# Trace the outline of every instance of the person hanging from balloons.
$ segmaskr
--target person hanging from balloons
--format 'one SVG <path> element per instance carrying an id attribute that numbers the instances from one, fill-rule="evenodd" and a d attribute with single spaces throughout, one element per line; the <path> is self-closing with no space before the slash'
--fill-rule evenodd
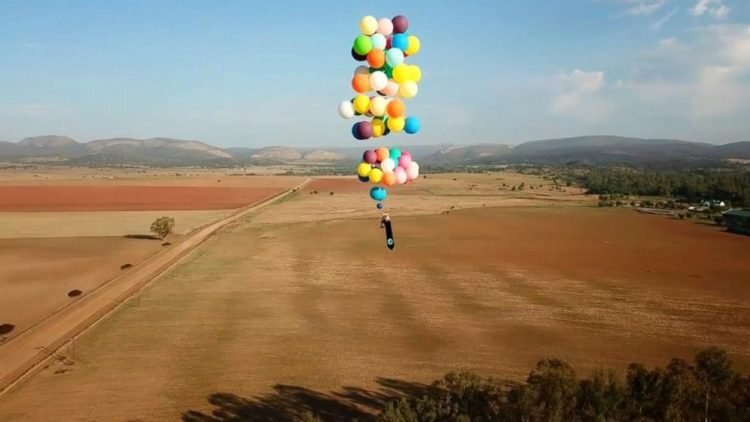
<path id="1" fill-rule="evenodd" d="M 367 119 L 355 123 L 350 130 L 354 138 L 363 141 L 402 132 L 412 135 L 420 132 L 421 122 L 418 117 L 407 115 L 405 101 L 418 95 L 418 85 L 423 75 L 418 65 L 406 64 L 407 59 L 417 54 L 421 48 L 421 41 L 415 36 L 408 33 L 409 21 L 405 16 L 399 15 L 391 19 L 366 16 L 359 21 L 360 34 L 355 38 L 350 55 L 361 64 L 355 70 L 350 83 L 356 97 L 340 103 L 338 111 L 344 119 L 361 118 Z M 409 152 L 394 148 L 381 147 L 376 149 L 369 149 L 364 152 L 362 161 L 357 167 L 357 173 L 360 181 L 377 185 L 370 189 L 370 197 L 377 202 L 377 209 L 383 210 L 389 187 L 406 184 L 418 178 L 419 166 Z M 381 228 L 385 228 L 387 247 L 392 250 L 395 246 L 390 216 L 384 211 L 381 220 Z"/>
<path id="2" fill-rule="evenodd" d="M 395 246 L 395 242 L 392 229 L 391 221 L 390 217 L 388 213 L 383 213 L 381 220 L 381 229 L 385 228 L 386 234 L 386 244 L 389 249 L 393 250 Z"/>

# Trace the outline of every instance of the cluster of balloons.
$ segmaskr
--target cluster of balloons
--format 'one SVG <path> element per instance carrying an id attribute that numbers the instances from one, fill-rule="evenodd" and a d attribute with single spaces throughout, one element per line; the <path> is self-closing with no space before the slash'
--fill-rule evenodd
<path id="1" fill-rule="evenodd" d="M 409 24 L 407 17 L 399 15 L 391 19 L 383 18 L 378 20 L 370 15 L 362 18 L 359 24 L 360 34 L 354 41 L 351 53 L 355 60 L 368 63 L 356 67 L 350 86 L 358 94 L 349 101 L 343 101 L 339 106 L 339 114 L 344 118 L 350 119 L 356 116 L 367 116 L 370 120 L 355 123 L 352 128 L 352 134 L 356 139 L 361 140 L 388 135 L 392 132 L 404 132 L 415 135 L 421 128 L 420 119 L 414 116 L 407 116 L 403 100 L 415 97 L 418 92 L 418 83 L 422 78 L 421 70 L 418 66 L 405 63 L 405 58 L 417 54 L 422 46 L 417 36 L 407 34 Z"/>
<path id="2" fill-rule="evenodd" d="M 386 199 L 387 195 L 387 191 L 385 187 L 389 187 L 398 184 L 404 184 L 418 178 L 419 172 L 419 166 L 417 162 L 413 160 L 411 154 L 406 151 L 402 152 L 399 148 L 391 148 L 381 147 L 374 150 L 368 150 L 364 152 L 362 162 L 358 165 L 357 170 L 358 177 L 361 182 L 368 182 L 379 186 L 372 187 L 370 191 L 370 196 L 373 200 L 378 201 L 378 208 L 382 208 L 382 201 Z"/>

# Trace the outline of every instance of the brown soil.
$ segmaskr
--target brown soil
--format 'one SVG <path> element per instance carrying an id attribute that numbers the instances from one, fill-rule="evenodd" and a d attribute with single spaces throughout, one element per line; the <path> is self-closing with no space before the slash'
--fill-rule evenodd
<path id="1" fill-rule="evenodd" d="M 253 217 L 212 239 L 196 255 L 154 285 L 142 297 L 142 306 L 122 309 L 77 342 L 75 369 L 56 376 L 53 366 L 2 398 L 0 419 L 50 420 L 61 414 L 70 419 L 119 420 L 175 420 L 185 415 L 197 420 L 211 420 L 217 415 L 265 415 L 269 420 L 284 418 L 308 405 L 318 409 L 361 410 L 376 404 L 383 394 L 404 391 L 452 370 L 471 370 L 504 378 L 521 379 L 540 358 L 552 356 L 569 360 L 584 374 L 598 366 L 622 369 L 632 360 L 662 366 L 673 356 L 689 358 L 699 349 L 713 344 L 726 349 L 741 370 L 750 370 L 750 284 L 748 239 L 696 224 L 617 209 L 512 207 L 453 211 L 448 215 L 393 217 L 397 243 L 395 252 L 387 251 L 376 219 L 287 224 L 258 224 Z M 313 195 L 300 195 L 278 207 L 305 201 Z"/>
<path id="2" fill-rule="evenodd" d="M 90 186 L 0 186 L 0 211 L 125 211 L 148 210 L 197 210 L 238 208 L 278 193 L 280 188 L 240 188 L 177 186 L 114 186 L 92 185 Z"/>

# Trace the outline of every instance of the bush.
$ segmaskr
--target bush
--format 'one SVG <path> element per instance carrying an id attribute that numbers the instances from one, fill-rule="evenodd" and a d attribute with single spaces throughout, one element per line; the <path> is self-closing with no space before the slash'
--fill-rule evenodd
<path id="1" fill-rule="evenodd" d="M 164 216 L 157 219 L 152 223 L 150 230 L 157 235 L 163 239 L 173 231 L 174 226 L 175 222 L 174 218 Z"/>

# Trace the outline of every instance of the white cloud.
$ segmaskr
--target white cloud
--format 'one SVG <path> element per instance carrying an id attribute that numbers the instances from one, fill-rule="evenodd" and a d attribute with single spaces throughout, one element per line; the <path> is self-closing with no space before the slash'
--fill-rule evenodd
<path id="1" fill-rule="evenodd" d="M 678 10 L 678 8 L 674 8 L 673 10 L 669 12 L 663 17 L 651 25 L 651 28 L 656 31 L 660 30 L 662 26 L 668 22 L 676 13 Z"/>
<path id="2" fill-rule="evenodd" d="M 688 10 L 690 14 L 696 17 L 702 16 L 707 13 L 719 19 L 724 19 L 728 17 L 731 9 L 723 4 L 723 0 L 698 0 L 693 7 Z"/>
<path id="3" fill-rule="evenodd" d="M 643 56 L 644 71 L 623 82 L 622 87 L 625 92 L 632 94 L 638 108 L 664 110 L 678 116 L 688 117 L 705 122 L 707 118 L 739 116 L 750 111 L 750 84 L 748 80 L 750 73 L 750 26 L 722 24 L 703 28 L 693 33 L 691 37 L 683 41 L 672 38 L 660 40 L 656 49 Z"/>
<path id="4" fill-rule="evenodd" d="M 571 73 L 559 75 L 555 78 L 555 95 L 551 103 L 550 109 L 552 114 L 579 118 L 590 122 L 602 119 L 609 112 L 609 106 L 599 94 L 605 84 L 604 73 L 599 71 L 588 72 L 577 69 Z"/>
<path id="5" fill-rule="evenodd" d="M 644 15 L 651 15 L 655 13 L 663 7 L 665 3 L 665 0 L 626 0 L 625 2 L 631 5 L 630 6 L 625 13 L 635 16 Z"/>
<path id="6" fill-rule="evenodd" d="M 720 19 L 724 19 L 727 18 L 731 9 L 724 5 L 722 5 L 717 8 L 713 9 L 711 12 L 714 16 Z"/>
<path id="7" fill-rule="evenodd" d="M 740 67 L 717 66 L 708 66 L 701 69 L 697 76 L 695 93 L 693 97 L 693 114 L 700 117 L 714 117 L 733 113 L 749 105 L 745 99 L 750 95 L 750 89 L 738 80 L 744 71 Z"/>

